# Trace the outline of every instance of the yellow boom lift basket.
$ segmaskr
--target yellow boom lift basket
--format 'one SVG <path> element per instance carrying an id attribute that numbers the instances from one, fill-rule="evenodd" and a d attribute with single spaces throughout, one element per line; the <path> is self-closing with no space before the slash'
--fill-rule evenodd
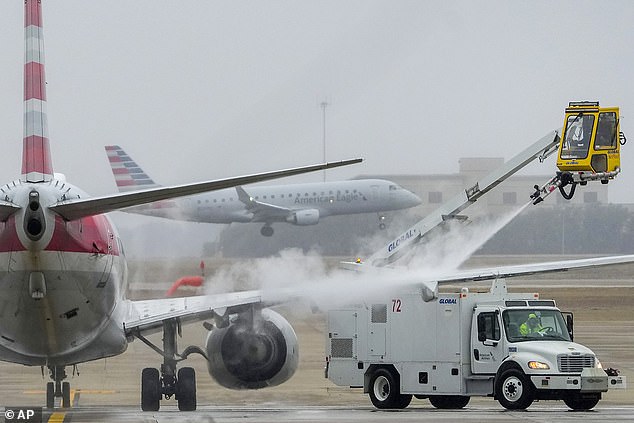
<path id="1" fill-rule="evenodd" d="M 620 145 L 625 140 L 620 131 L 619 107 L 599 107 L 599 102 L 571 102 L 565 112 L 565 118 L 562 137 L 558 155 L 557 166 L 561 172 L 580 172 L 592 180 L 600 180 L 605 183 L 614 178 L 620 169 Z M 591 177 L 592 173 L 598 176 Z M 580 182 L 584 180 L 582 175 Z"/>
<path id="2" fill-rule="evenodd" d="M 531 196 L 533 204 L 537 204 L 558 188 L 563 197 L 569 200 L 573 197 L 577 184 L 585 185 L 590 181 L 600 181 L 604 184 L 615 178 L 620 171 L 620 147 L 626 143 L 625 135 L 620 131 L 620 116 L 618 107 L 600 107 L 599 102 L 570 102 L 566 109 L 563 129 L 558 151 L 557 162 L 558 170 L 555 177 L 541 187 L 535 185 L 535 191 Z M 570 185 L 568 193 L 563 188 Z"/>

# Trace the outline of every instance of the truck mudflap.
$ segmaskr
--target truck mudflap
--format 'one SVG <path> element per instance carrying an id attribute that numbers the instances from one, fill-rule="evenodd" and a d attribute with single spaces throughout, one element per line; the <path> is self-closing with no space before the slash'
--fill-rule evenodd
<path id="1" fill-rule="evenodd" d="M 530 378 L 537 390 L 576 390 L 582 392 L 606 392 L 610 389 L 620 389 L 624 388 L 625 380 L 620 376 L 608 376 L 603 369 L 596 368 L 585 368 L 580 375 L 531 375 Z M 616 381 L 613 383 L 609 382 L 612 378 Z"/>

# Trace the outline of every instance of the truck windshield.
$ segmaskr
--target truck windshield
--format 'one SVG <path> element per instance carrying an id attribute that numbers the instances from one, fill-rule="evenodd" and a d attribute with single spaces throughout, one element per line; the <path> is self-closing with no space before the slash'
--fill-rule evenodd
<path id="1" fill-rule="evenodd" d="M 555 309 L 512 309 L 506 310 L 502 313 L 503 322 L 506 335 L 509 342 L 516 342 L 540 340 L 552 340 L 571 341 L 564 319 L 560 311 Z"/>

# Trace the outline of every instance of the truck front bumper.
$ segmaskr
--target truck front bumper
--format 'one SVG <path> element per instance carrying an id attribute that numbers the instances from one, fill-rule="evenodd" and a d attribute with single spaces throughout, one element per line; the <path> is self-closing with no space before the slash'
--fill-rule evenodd
<path id="1" fill-rule="evenodd" d="M 531 375 L 530 377 L 535 387 L 539 390 L 576 390 L 582 392 L 606 392 L 610 389 L 626 389 L 626 380 L 624 376 L 607 376 L 604 370 L 596 368 L 585 368 L 581 374 L 569 375 L 562 374 L 556 375 Z"/>

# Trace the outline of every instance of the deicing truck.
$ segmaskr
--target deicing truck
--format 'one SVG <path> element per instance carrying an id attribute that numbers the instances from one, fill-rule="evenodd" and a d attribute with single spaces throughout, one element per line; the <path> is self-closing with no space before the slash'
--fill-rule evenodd
<path id="1" fill-rule="evenodd" d="M 496 280 L 488 293 L 472 293 L 465 287 L 458 293 L 439 294 L 429 303 L 422 288 L 407 288 L 382 301 L 370 304 L 358 304 L 328 312 L 326 357 L 326 377 L 337 385 L 363 389 L 377 408 L 406 408 L 413 397 L 428 399 L 437 409 L 464 408 L 472 396 L 492 396 L 506 409 L 526 409 L 536 400 L 562 400 L 573 410 L 585 410 L 593 408 L 609 388 L 625 388 L 626 379 L 610 369 L 606 373 L 595 354 L 586 346 L 573 342 L 573 317 L 571 313 L 561 313 L 553 300 L 540 300 L 538 294 L 508 293 L 504 280 Z"/>

